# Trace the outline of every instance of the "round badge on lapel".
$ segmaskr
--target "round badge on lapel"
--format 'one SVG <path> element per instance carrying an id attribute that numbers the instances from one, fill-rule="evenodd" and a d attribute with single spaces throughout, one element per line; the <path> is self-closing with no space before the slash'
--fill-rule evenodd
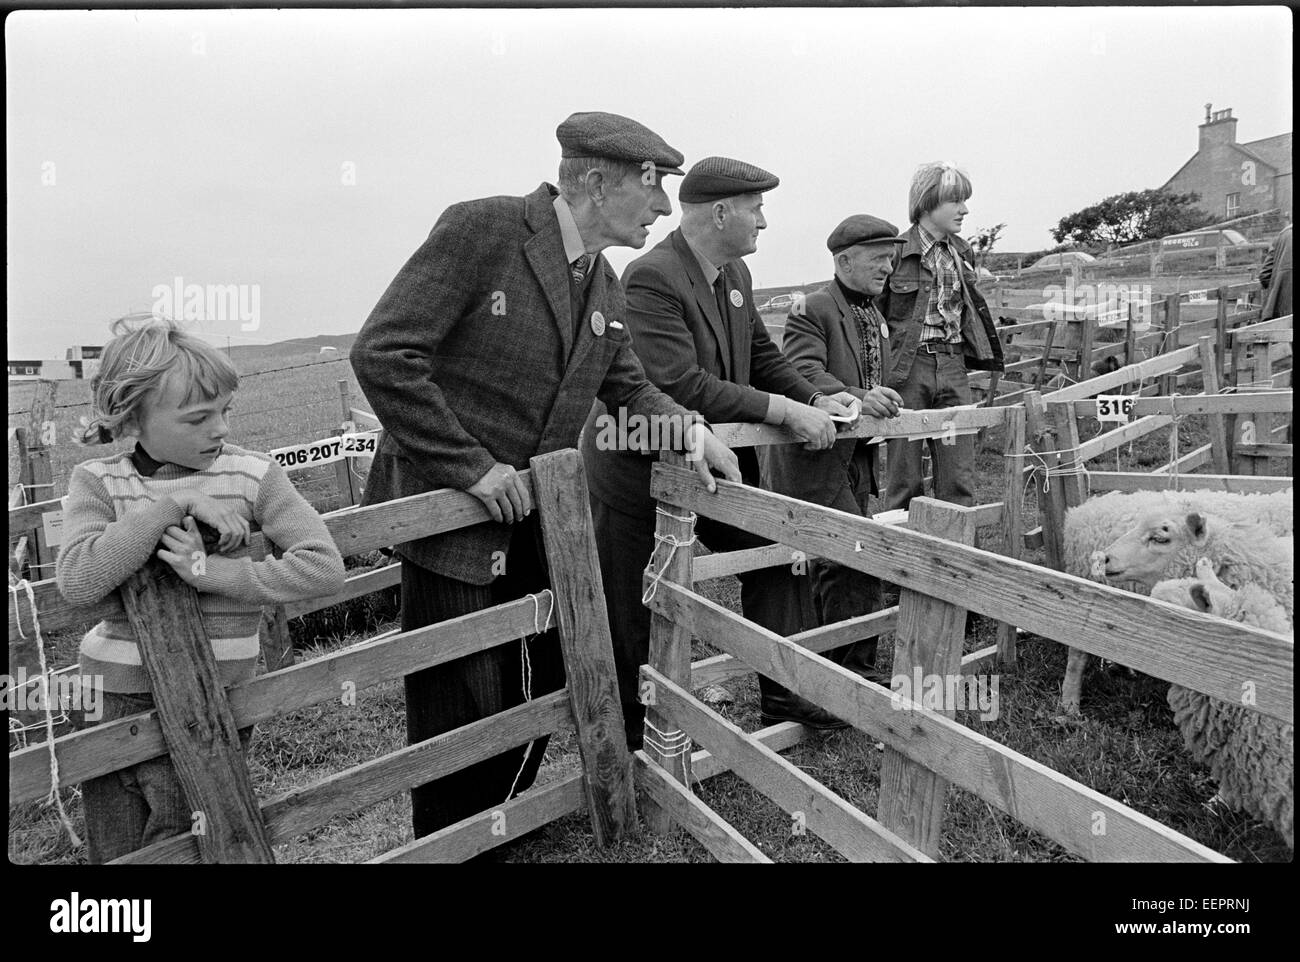
<path id="1" fill-rule="evenodd" d="M 889 331 L 886 322 L 882 321 L 881 324 L 881 336 L 887 339 L 889 338 Z"/>
<path id="2" fill-rule="evenodd" d="M 603 314 L 599 311 L 595 311 L 591 316 L 590 322 L 593 333 L 598 337 L 604 334 L 606 327 L 606 322 Z"/>
<path id="3" fill-rule="evenodd" d="M 733 289 L 730 293 L 730 300 L 733 305 L 738 308 L 742 307 L 744 302 L 742 294 L 739 290 Z"/>

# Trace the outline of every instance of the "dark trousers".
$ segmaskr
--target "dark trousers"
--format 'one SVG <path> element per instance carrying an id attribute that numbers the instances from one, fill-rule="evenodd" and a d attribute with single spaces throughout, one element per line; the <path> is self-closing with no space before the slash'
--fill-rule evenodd
<path id="1" fill-rule="evenodd" d="M 408 744 L 414 744 L 523 703 L 521 642 L 510 642 L 442 665 L 415 672 L 405 678 Z M 515 526 L 503 574 L 489 585 L 473 585 L 428 571 L 408 561 L 402 561 L 401 629 L 407 631 L 511 601 L 550 586 L 536 512 Z M 414 836 L 421 837 L 507 801 L 514 782 L 516 795 L 531 787 L 541 764 L 549 736 L 535 740 L 521 771 L 526 746 L 518 747 L 411 790 Z M 527 639 L 533 698 L 562 689 L 566 676 L 556 629 Z M 540 616 L 545 617 L 547 609 L 543 602 Z"/>
<path id="2" fill-rule="evenodd" d="M 820 557 L 810 562 L 811 587 L 819 626 L 824 626 L 879 610 L 883 605 L 882 584 L 877 577 Z M 834 497 L 825 502 L 825 506 L 870 518 L 869 500 L 872 482 L 865 474 L 870 468 L 856 457 L 847 463 L 844 483 Z M 876 663 L 877 639 L 873 637 L 827 651 L 823 657 L 859 674 L 870 674 Z"/>
<path id="3" fill-rule="evenodd" d="M 628 743 L 633 748 L 641 747 L 645 708 L 638 700 L 640 666 L 648 661 L 651 612 L 642 602 L 643 576 L 654 547 L 655 515 L 653 502 L 647 502 L 648 511 L 634 516 L 618 510 L 592 495 L 591 505 Z M 806 578 L 794 575 L 791 563 L 740 574 L 743 616 L 786 638 L 808 627 L 804 614 Z M 698 539 L 712 551 L 730 551 L 770 545 L 769 540 L 701 516 L 694 526 Z M 786 688 L 760 675 L 760 690 L 765 700 L 785 694 Z M 742 460 L 746 482 L 757 483 L 757 464 L 747 465 L 752 458 Z M 655 559 L 656 571 L 663 567 L 670 549 L 662 546 Z"/>
<path id="4" fill-rule="evenodd" d="M 887 440 L 887 490 L 885 505 L 888 510 L 907 508 L 912 498 L 924 495 L 922 463 L 922 443 L 928 443 L 933 467 L 933 490 L 935 498 L 965 506 L 974 505 L 974 435 L 958 436 L 946 445 L 941 437 L 923 441 Z M 971 397 L 964 360 L 961 354 L 929 354 L 921 346 L 917 351 L 907 381 L 899 391 L 904 407 L 915 410 L 949 407 L 971 403 Z"/>
<path id="5" fill-rule="evenodd" d="M 171 837 L 192 832 L 194 814 L 168 753 L 83 782 L 81 788 L 87 839 L 87 859 L 90 864 L 102 864 Z M 104 692 L 101 724 L 156 708 L 152 694 Z M 242 749 L 246 753 L 254 730 L 252 726 L 238 730 Z"/>

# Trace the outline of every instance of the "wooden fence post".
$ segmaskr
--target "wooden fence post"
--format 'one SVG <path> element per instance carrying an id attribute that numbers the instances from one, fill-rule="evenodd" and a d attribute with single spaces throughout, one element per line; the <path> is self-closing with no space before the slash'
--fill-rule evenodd
<path id="1" fill-rule="evenodd" d="M 900 593 L 893 665 L 894 677 L 939 675 L 946 687 L 948 677 L 960 677 L 962 652 L 967 616 L 966 609 L 904 587 Z M 947 780 L 888 746 L 881 765 L 881 784 L 877 818 L 881 824 L 932 857 L 938 858 Z M 976 531 L 973 510 L 927 498 L 914 498 L 909 507 L 909 529 L 973 546 Z M 955 714 L 955 706 L 946 704 L 937 711 L 951 719 Z M 913 699 L 919 701 L 920 691 L 912 691 Z"/>
<path id="2" fill-rule="evenodd" d="M 1227 419 L 1224 414 L 1213 414 L 1208 417 L 1211 448 L 1211 457 L 1216 473 L 1225 475 L 1230 473 L 1229 447 L 1228 441 Z M 1217 369 L 1217 354 L 1214 348 L 1214 336 L 1206 335 L 1198 339 L 1203 381 L 1203 393 L 1207 395 L 1217 395 L 1220 390 Z"/>
<path id="3" fill-rule="evenodd" d="M 1044 548 L 1048 565 L 1057 570 L 1064 570 L 1063 531 L 1065 506 L 1060 484 L 1052 483 L 1054 479 L 1047 476 L 1047 472 L 1058 468 L 1061 458 L 1057 451 L 1061 448 L 1047 419 L 1045 405 L 1039 392 L 1031 391 L 1026 396 L 1026 429 L 1031 449 L 1036 452 L 1042 474 L 1036 482 Z"/>
<path id="4" fill-rule="evenodd" d="M 1177 330 L 1180 322 L 1180 306 L 1179 295 L 1175 293 L 1167 295 L 1165 302 L 1164 330 L 1165 334 L 1162 344 L 1162 353 L 1167 354 L 1179 349 Z M 1176 372 L 1160 376 L 1159 385 L 1159 392 L 1161 396 L 1171 396 L 1175 393 L 1176 377 Z"/>
<path id="5" fill-rule="evenodd" d="M 259 638 L 265 664 L 265 669 L 268 673 L 292 666 L 295 661 L 295 654 L 289 629 L 285 605 L 264 606 L 262 618 L 259 627 Z M 271 542 L 269 538 L 264 538 L 264 559 L 267 553 L 277 559 L 283 557 L 283 549 Z"/>
<path id="6" fill-rule="evenodd" d="M 1092 377 L 1092 352 L 1098 320 L 1085 315 L 1081 320 L 1080 331 L 1079 360 L 1075 380 L 1082 381 Z"/>
<path id="7" fill-rule="evenodd" d="M 270 863 L 275 860 L 242 754 L 238 733 L 200 613 L 197 594 L 160 561 L 153 559 L 121 586 L 121 599 L 139 643 L 142 662 L 150 680 L 160 724 L 171 758 L 193 814 L 193 831 L 203 862 Z"/>
<path id="8" fill-rule="evenodd" d="M 345 458 L 335 462 L 336 480 L 340 494 L 345 502 L 345 506 L 355 506 L 358 501 L 352 480 L 352 459 Z M 347 379 L 338 379 L 338 387 L 340 398 L 343 422 L 351 422 L 351 408 L 349 394 L 349 383 Z M 341 425 L 341 431 L 346 431 L 346 425 Z"/>
<path id="9" fill-rule="evenodd" d="M 627 749 L 623 716 L 585 473 L 580 454 L 571 448 L 530 458 L 535 495 L 548 563 L 569 694 L 585 776 L 583 783 L 597 845 L 605 846 L 637 830 L 637 817 L 630 754 Z"/>
<path id="10" fill-rule="evenodd" d="M 1215 349 L 1217 380 L 1220 385 L 1225 384 L 1225 373 L 1226 355 L 1228 348 L 1228 327 L 1227 322 L 1229 295 L 1227 286 L 1220 286 L 1217 291 Z"/>
<path id="11" fill-rule="evenodd" d="M 20 481 L 24 484 L 28 504 L 52 499 L 56 496 L 53 484 L 49 445 L 57 442 L 55 435 L 55 404 L 58 385 L 57 381 L 41 380 L 36 382 L 26 430 L 15 431 L 20 465 Z M 43 525 L 37 525 L 28 543 L 28 561 L 34 570 L 34 580 L 40 580 L 54 575 L 53 566 L 56 556 L 47 543 Z"/>
<path id="12" fill-rule="evenodd" d="M 690 541 L 694 533 L 692 522 L 680 520 L 686 509 L 663 502 L 656 502 L 666 513 L 656 511 L 656 550 L 653 555 L 654 570 L 664 580 L 691 587 L 693 547 L 671 549 L 664 542 L 673 538 L 678 544 Z M 689 630 L 653 611 L 651 618 L 649 653 L 649 664 L 670 680 L 687 690 L 691 690 L 691 636 Z M 670 746 L 655 733 L 643 743 L 645 754 L 678 781 L 689 784 L 689 752 L 674 743 Z M 653 834 L 666 834 L 671 830 L 672 820 L 668 812 L 643 795 L 642 800 L 642 822 Z M 651 691 L 647 700 L 646 723 L 651 732 L 661 731 L 676 736 L 672 721 L 656 709 Z M 686 466 L 685 456 L 676 452 L 664 451 L 660 453 L 660 463 Z"/>
<path id="13" fill-rule="evenodd" d="M 1003 552 L 1008 557 L 1021 559 L 1024 547 L 1022 502 L 1024 487 L 1023 473 L 1025 438 L 1025 413 L 1023 407 L 1016 405 L 1007 409 L 1004 445 L 1004 488 L 1002 520 Z M 997 628 L 998 662 L 1007 665 L 1014 665 L 1017 659 L 1016 640 L 1016 626 L 1001 621 Z"/>

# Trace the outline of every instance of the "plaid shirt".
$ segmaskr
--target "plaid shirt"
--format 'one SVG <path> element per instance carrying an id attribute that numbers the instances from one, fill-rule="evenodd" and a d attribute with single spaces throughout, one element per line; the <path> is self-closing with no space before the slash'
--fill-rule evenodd
<path id="1" fill-rule="evenodd" d="M 917 225 L 922 249 L 921 260 L 935 278 L 931 288 L 921 335 L 921 342 L 936 341 L 951 343 L 961 343 L 961 316 L 963 308 L 963 300 L 959 268 L 948 242 L 935 240 L 922 226 Z"/>

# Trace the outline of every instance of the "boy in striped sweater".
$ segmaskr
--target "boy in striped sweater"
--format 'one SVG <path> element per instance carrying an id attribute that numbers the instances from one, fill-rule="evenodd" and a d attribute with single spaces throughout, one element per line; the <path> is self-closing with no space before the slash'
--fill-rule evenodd
<path id="1" fill-rule="evenodd" d="M 57 586 L 70 604 L 89 605 L 106 597 L 156 555 L 198 592 L 200 610 L 224 684 L 231 685 L 252 677 L 258 652 L 261 607 L 338 593 L 344 585 L 344 563 L 322 519 L 293 487 L 283 469 L 271 457 L 226 443 L 228 414 L 239 376 L 227 357 L 170 321 L 119 319 L 92 384 L 94 416 L 81 440 L 106 444 L 121 437 L 136 437 L 135 450 L 80 463 L 72 473 L 64 510 L 64 540 L 56 565 Z M 190 829 L 192 814 L 167 755 L 82 783 L 90 862 L 104 862 Z M 132 628 L 124 614 L 103 619 L 84 636 L 79 650 L 82 682 L 102 687 L 104 722 L 155 707 Z M 250 522 L 258 523 L 268 539 L 283 548 L 283 556 L 254 562 L 248 549 Z"/>

